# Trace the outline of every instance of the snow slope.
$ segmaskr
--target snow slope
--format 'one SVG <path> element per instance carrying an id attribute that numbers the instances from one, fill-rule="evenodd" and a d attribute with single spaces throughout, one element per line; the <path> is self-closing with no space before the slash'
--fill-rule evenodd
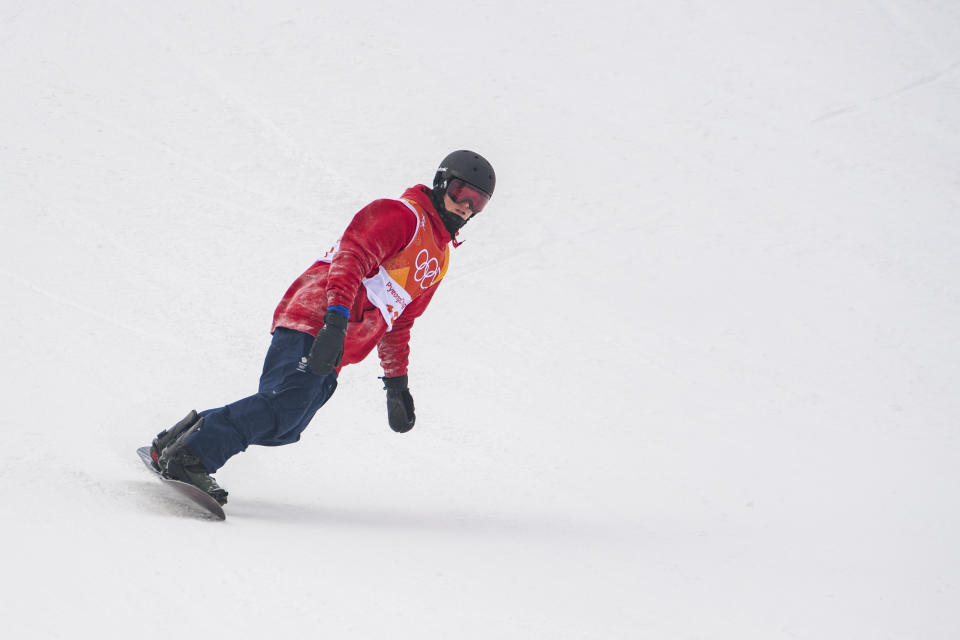
<path id="1" fill-rule="evenodd" d="M 485 0 L 466 9 L 438 1 L 151 3 L 0 0 L 0 327 L 3 339 L 0 474 L 3 635 L 10 638 L 202 636 L 372 638 L 960 638 L 958 472 L 960 400 L 960 5 L 950 0 L 519 3 Z M 226 523 L 211 522 L 182 506 L 142 469 L 133 450 L 187 412 L 233 401 L 255 389 L 273 307 L 291 280 L 337 237 L 351 214 L 368 201 L 429 180 L 440 157 L 455 148 L 475 148 L 494 162 L 500 183 L 490 208 L 467 228 L 446 282 L 415 330 L 411 375 L 419 424 L 403 437 L 388 430 L 376 359 L 344 370 L 337 394 L 295 447 L 250 449 L 217 474 L 231 494 Z"/>

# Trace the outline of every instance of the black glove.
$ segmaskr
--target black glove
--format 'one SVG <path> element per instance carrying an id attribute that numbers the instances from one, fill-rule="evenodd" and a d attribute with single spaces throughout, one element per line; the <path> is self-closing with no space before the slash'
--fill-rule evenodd
<path id="1" fill-rule="evenodd" d="M 407 432 L 413 428 L 415 422 L 414 403 L 408 388 L 408 377 L 405 375 L 397 377 L 383 377 L 384 388 L 387 392 L 387 405 L 389 426 L 396 432 L 401 433 Z"/>
<path id="2" fill-rule="evenodd" d="M 312 372 L 319 375 L 327 375 L 333 372 L 335 368 L 342 360 L 344 349 L 344 343 L 348 320 L 345 316 L 335 311 L 328 310 L 324 317 L 324 324 L 310 349 L 309 358 L 309 365 Z"/>

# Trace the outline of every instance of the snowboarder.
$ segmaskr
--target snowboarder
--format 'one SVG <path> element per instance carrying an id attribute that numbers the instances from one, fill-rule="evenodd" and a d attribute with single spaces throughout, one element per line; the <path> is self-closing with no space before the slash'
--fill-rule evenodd
<path id="1" fill-rule="evenodd" d="M 457 234 L 465 223 L 484 208 L 495 190 L 495 173 L 489 162 L 474 152 L 462 150 L 448 154 L 436 172 L 432 190 L 423 184 L 407 189 L 400 199 L 379 199 L 362 208 L 353 218 L 337 243 L 290 286 L 273 314 L 271 345 L 266 355 L 258 393 L 217 409 L 191 413 L 154 439 L 149 453 L 163 476 L 196 485 L 224 505 L 228 496 L 212 476 L 232 456 L 252 445 L 277 446 L 296 442 L 319 408 L 331 397 L 337 386 L 338 371 L 344 366 L 362 361 L 376 346 L 382 367 L 389 427 L 402 434 L 413 428 L 415 421 L 414 403 L 407 382 L 410 328 L 428 305 L 447 270 L 451 243 L 457 247 Z"/>

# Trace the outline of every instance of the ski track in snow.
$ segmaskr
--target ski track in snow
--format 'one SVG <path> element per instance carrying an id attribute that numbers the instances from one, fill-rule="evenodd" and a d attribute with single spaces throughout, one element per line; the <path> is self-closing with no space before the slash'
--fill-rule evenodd
<path id="1" fill-rule="evenodd" d="M 38 286 L 25 279 L 5 270 L 0 270 L 0 274 L 17 285 L 35 293 L 57 304 L 78 311 L 83 315 L 91 317 L 135 335 L 146 338 L 152 341 L 163 343 L 169 347 L 175 347 L 180 348 L 181 343 L 173 338 L 145 331 L 134 326 L 120 321 L 115 317 L 71 299 Z"/>
<path id="2" fill-rule="evenodd" d="M 902 95 L 946 79 L 960 69 L 960 60 L 949 65 L 941 71 L 935 72 L 925 75 L 894 90 L 871 98 L 868 102 L 873 104 L 881 103 Z M 811 124 L 816 124 L 861 111 L 864 107 L 860 105 L 850 105 L 831 110 L 810 121 Z"/>

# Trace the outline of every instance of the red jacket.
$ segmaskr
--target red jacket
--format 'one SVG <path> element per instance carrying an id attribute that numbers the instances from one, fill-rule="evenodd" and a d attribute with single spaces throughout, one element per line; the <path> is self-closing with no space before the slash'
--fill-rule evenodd
<path id="1" fill-rule="evenodd" d="M 275 311 L 271 332 L 277 327 L 289 328 L 316 336 L 323 325 L 323 318 L 328 306 L 342 305 L 351 310 L 344 348 L 344 355 L 339 368 L 363 360 L 376 345 L 385 377 L 395 377 L 407 374 L 410 332 L 415 319 L 421 315 L 431 300 L 439 281 L 411 301 L 388 332 L 386 323 L 379 309 L 368 299 L 361 281 L 376 274 L 383 263 L 403 250 L 411 241 L 417 230 L 417 216 L 400 200 L 383 199 L 372 202 L 355 215 L 340 240 L 339 247 L 331 262 L 318 261 L 305 271 L 289 288 Z M 451 236 L 442 223 L 430 199 L 431 190 L 422 184 L 406 190 L 402 198 L 415 201 L 427 215 L 435 241 L 441 248 L 451 241 Z"/>

